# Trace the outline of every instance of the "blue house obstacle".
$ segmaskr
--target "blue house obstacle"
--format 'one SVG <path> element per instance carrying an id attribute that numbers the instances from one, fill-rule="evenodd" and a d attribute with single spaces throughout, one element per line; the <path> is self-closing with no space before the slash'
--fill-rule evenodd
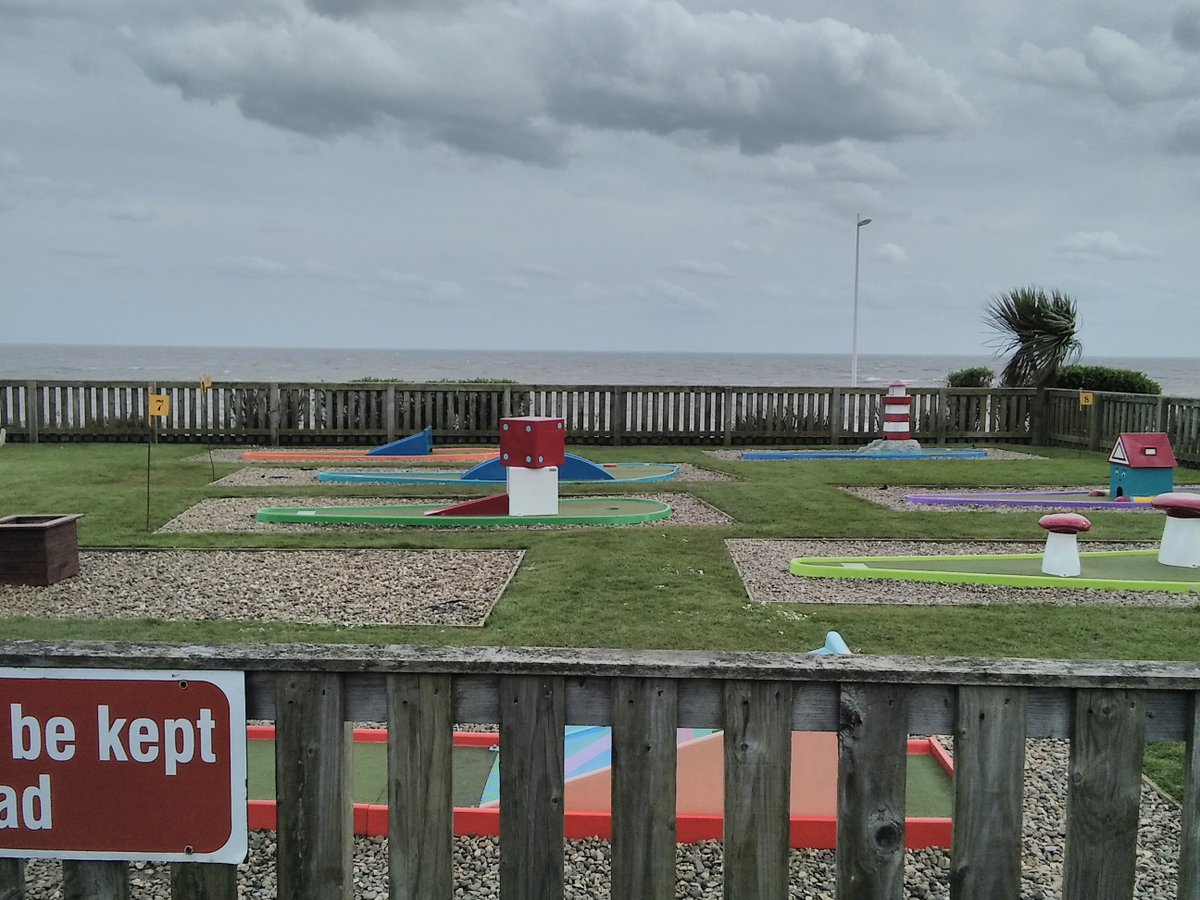
<path id="1" fill-rule="evenodd" d="M 1177 462 L 1166 433 L 1120 433 L 1110 455 L 1110 478 L 1109 497 L 1113 500 L 1123 497 L 1150 497 L 1173 490 L 1174 472 Z"/>

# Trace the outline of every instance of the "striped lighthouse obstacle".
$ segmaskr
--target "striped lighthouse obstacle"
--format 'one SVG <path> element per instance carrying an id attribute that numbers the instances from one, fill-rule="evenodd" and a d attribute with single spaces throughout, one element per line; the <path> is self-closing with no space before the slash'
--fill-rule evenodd
<path id="1" fill-rule="evenodd" d="M 906 393 L 906 382 L 894 381 L 888 385 L 888 392 L 883 401 L 883 439 L 887 441 L 911 441 L 911 407 L 913 398 Z"/>

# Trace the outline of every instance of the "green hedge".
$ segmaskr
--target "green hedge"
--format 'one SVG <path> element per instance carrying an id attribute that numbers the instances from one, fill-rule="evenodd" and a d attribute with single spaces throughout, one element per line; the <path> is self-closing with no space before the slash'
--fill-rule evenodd
<path id="1" fill-rule="evenodd" d="M 1092 365 L 1071 365 L 1062 367 L 1058 371 L 1055 386 L 1059 388 L 1158 395 L 1162 393 L 1161 386 L 1142 372 L 1131 370 Z"/>
<path id="2" fill-rule="evenodd" d="M 951 371 L 947 376 L 946 382 L 948 387 L 957 388 L 984 388 L 991 387 L 994 376 L 994 370 L 983 366 Z"/>

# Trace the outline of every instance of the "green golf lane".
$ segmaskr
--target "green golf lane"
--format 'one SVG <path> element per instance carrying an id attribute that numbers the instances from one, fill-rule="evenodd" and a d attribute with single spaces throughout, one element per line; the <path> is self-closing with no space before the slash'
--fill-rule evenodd
<path id="1" fill-rule="evenodd" d="M 907 754 L 907 816 L 911 818 L 949 818 L 953 810 L 953 782 L 933 756 L 928 754 Z M 387 743 L 355 741 L 352 746 L 352 799 L 355 804 L 387 805 Z M 478 808 L 481 795 L 497 755 L 497 751 L 480 747 L 454 747 L 452 754 L 452 801 L 455 808 Z M 274 742 L 269 740 L 251 740 L 247 742 L 248 796 L 250 800 L 275 800 Z"/>
<path id="2" fill-rule="evenodd" d="M 791 561 L 790 570 L 793 575 L 828 578 L 869 578 L 956 584 L 987 584 L 1014 587 L 1038 587 L 1179 592 L 1200 591 L 1200 569 L 1166 566 L 1157 562 L 1157 550 L 1139 550 L 1085 552 L 1080 554 L 1081 574 L 1076 577 L 1051 576 L 1041 572 L 1042 554 L 826 558 L 798 558 Z"/>
<path id="3" fill-rule="evenodd" d="M 388 525 L 433 528 L 452 527 L 566 525 L 602 525 L 635 524 L 663 519 L 671 515 L 671 508 L 660 501 L 638 498 L 587 497 L 560 500 L 558 515 L 511 516 L 505 515 L 425 515 L 429 512 L 445 509 L 450 503 L 446 502 L 420 505 L 348 506 L 311 508 L 262 508 L 256 514 L 257 521 L 277 523 L 338 524 L 369 526 Z"/>

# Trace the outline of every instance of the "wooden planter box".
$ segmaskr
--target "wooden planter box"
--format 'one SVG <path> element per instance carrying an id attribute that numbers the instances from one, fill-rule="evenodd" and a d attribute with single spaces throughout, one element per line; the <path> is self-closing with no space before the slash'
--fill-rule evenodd
<path id="1" fill-rule="evenodd" d="M 45 586 L 79 574 L 80 569 L 76 522 L 82 514 L 35 514 L 31 515 L 12 515 L 0 517 L 0 583 L 27 584 Z"/>

